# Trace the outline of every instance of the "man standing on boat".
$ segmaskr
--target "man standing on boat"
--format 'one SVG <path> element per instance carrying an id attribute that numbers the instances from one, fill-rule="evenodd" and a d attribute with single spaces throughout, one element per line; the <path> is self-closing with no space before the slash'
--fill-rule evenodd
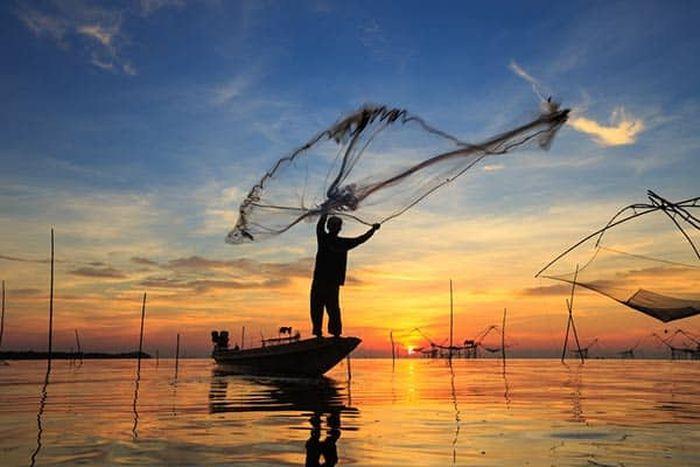
<path id="1" fill-rule="evenodd" d="M 324 213 L 320 218 L 316 226 L 317 244 L 317 249 L 314 272 L 310 296 L 310 309 L 314 335 L 322 338 L 322 330 L 324 307 L 329 316 L 328 332 L 337 338 L 342 332 L 342 327 L 339 302 L 339 289 L 345 282 L 347 262 L 347 252 L 365 242 L 380 228 L 380 224 L 375 224 L 363 235 L 352 238 L 339 237 L 338 235 L 342 227 L 342 220 L 338 217 L 333 216 L 329 217 Z"/>

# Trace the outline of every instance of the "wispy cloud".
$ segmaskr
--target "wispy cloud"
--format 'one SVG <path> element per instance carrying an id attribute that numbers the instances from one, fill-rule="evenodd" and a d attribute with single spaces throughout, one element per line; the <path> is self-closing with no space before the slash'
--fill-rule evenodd
<path id="1" fill-rule="evenodd" d="M 129 75 L 136 75 L 136 69 L 128 58 L 126 58 L 124 49 L 130 41 L 123 28 L 124 20 L 135 17 L 146 17 L 166 7 L 182 6 L 183 2 L 179 0 L 141 0 L 122 7 L 107 7 L 98 2 L 23 2 L 17 5 L 16 13 L 21 22 L 37 37 L 50 40 L 63 49 L 86 55 L 92 65 L 100 69 L 123 73 Z"/>
<path id="2" fill-rule="evenodd" d="M 242 96 L 244 91 L 249 88 L 251 81 L 251 77 L 245 74 L 242 74 L 235 77 L 229 81 L 215 88 L 213 94 L 212 102 L 216 105 L 223 105 Z"/>
<path id="3" fill-rule="evenodd" d="M 85 25 L 77 27 L 77 32 L 91 38 L 96 40 L 105 47 L 111 47 L 115 37 L 119 32 L 119 25 L 114 25 L 108 28 L 99 24 L 92 24 L 90 25 Z"/>
<path id="4" fill-rule="evenodd" d="M 527 288 L 521 291 L 521 295 L 528 296 L 566 296 L 571 290 L 571 286 L 564 284 L 553 284 L 555 285 L 542 286 Z"/>
<path id="5" fill-rule="evenodd" d="M 382 62 L 396 63 L 402 70 L 408 62 L 414 58 L 415 52 L 398 36 L 388 33 L 380 24 L 377 19 L 371 18 L 360 25 L 358 32 L 360 42 L 371 55 L 376 59 Z"/>
<path id="6" fill-rule="evenodd" d="M 15 262 L 38 263 L 48 263 L 49 261 L 50 260 L 44 259 L 36 259 L 19 257 L 15 256 L 5 255 L 0 254 L 0 260 L 12 261 Z"/>
<path id="7" fill-rule="evenodd" d="M 541 100 L 546 100 L 545 94 L 547 94 L 539 80 L 535 78 L 516 62 L 512 60 L 509 65 L 509 69 L 515 73 L 519 77 L 531 84 L 533 90 Z"/>
<path id="8" fill-rule="evenodd" d="M 612 146 L 627 145 L 635 143 L 638 137 L 645 129 L 644 121 L 640 118 L 635 118 L 627 114 L 623 107 L 619 107 L 612 112 L 610 120 L 610 124 L 606 125 L 582 116 L 574 116 L 570 118 L 568 124 L 576 130 L 592 136 L 595 141 L 604 146 Z"/>
<path id="9" fill-rule="evenodd" d="M 505 166 L 502 164 L 487 164 L 482 167 L 483 170 L 487 172 L 493 172 L 502 170 Z"/>
<path id="10" fill-rule="evenodd" d="M 169 7 L 183 7 L 185 3 L 183 0 L 139 0 L 138 4 L 140 11 L 143 16 L 147 16 L 161 9 Z"/>
<path id="11" fill-rule="evenodd" d="M 130 260 L 132 263 L 141 265 L 150 266 L 157 266 L 158 264 L 157 262 L 143 257 L 132 257 Z"/>
<path id="12" fill-rule="evenodd" d="M 163 289 L 185 289 L 200 292 L 204 292 L 212 290 L 241 289 L 268 289 L 286 286 L 289 282 L 289 278 L 277 278 L 258 281 L 222 280 L 210 279 L 188 280 L 181 280 L 163 277 L 153 277 L 142 281 L 140 285 L 148 288 Z"/>
<path id="13" fill-rule="evenodd" d="M 578 110 L 568 119 L 568 125 L 578 131 L 592 136 L 597 143 L 604 146 L 612 146 L 627 145 L 635 143 L 638 135 L 646 129 L 644 122 L 641 118 L 635 118 L 629 115 L 621 105 L 612 112 L 609 125 L 603 124 L 582 115 L 582 110 Z M 543 100 L 551 93 L 545 89 L 540 81 L 533 76 L 515 61 L 511 61 L 508 68 L 520 78 L 531 84 L 533 91 Z"/>
<path id="14" fill-rule="evenodd" d="M 123 272 L 111 267 L 83 267 L 70 271 L 70 274 L 77 276 L 85 277 L 98 278 L 124 278 L 127 276 Z"/>
<path id="15" fill-rule="evenodd" d="M 130 75 L 135 73 L 135 69 L 127 59 L 123 57 L 122 49 L 127 40 L 122 28 L 123 11 L 104 7 L 98 4 L 54 3 L 38 3 L 29 2 L 21 4 L 17 11 L 18 17 L 36 37 L 48 38 L 64 49 L 86 54 L 93 65 L 104 70 L 119 71 Z"/>

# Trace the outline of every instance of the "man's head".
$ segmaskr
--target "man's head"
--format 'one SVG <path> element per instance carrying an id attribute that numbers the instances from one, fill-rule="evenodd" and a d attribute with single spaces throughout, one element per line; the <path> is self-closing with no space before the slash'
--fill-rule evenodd
<path id="1" fill-rule="evenodd" d="M 330 234 L 336 235 L 339 233 L 342 227 L 342 219 L 338 217 L 334 216 L 333 216 L 329 218 L 327 222 L 327 227 Z"/>

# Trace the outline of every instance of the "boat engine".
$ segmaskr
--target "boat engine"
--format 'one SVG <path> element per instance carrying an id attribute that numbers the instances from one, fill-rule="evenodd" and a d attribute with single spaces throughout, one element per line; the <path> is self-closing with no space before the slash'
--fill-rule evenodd
<path id="1" fill-rule="evenodd" d="M 227 349 L 229 346 L 229 332 L 225 330 L 219 331 L 214 330 L 211 334 L 212 338 L 212 342 L 217 350 L 222 349 Z"/>

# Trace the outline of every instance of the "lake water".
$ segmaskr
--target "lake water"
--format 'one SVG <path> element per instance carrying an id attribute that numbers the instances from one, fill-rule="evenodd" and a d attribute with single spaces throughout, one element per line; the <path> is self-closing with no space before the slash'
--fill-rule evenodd
<path id="1" fill-rule="evenodd" d="M 182 360 L 177 380 L 173 379 L 173 361 L 144 361 L 136 391 L 134 361 L 85 361 L 82 366 L 72 366 L 66 361 L 54 361 L 48 385 L 44 388 L 45 362 L 13 362 L 0 368 L 0 464 L 9 465 L 76 463 L 105 464 L 282 464 L 332 465 L 337 455 L 338 465 L 700 465 L 700 361 L 591 360 L 566 366 L 555 360 L 509 360 L 504 370 L 499 360 L 456 360 L 451 368 L 442 360 L 398 360 L 394 369 L 390 360 L 355 359 L 351 361 L 352 379 L 348 384 L 346 363 L 335 368 L 326 379 L 315 382 L 216 375 L 208 360 Z"/>

